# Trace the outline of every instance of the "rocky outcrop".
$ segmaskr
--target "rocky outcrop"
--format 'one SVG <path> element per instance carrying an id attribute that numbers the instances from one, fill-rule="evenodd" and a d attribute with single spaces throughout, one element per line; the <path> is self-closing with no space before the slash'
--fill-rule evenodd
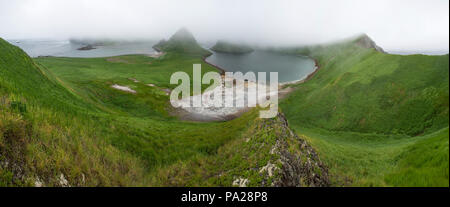
<path id="1" fill-rule="evenodd" d="M 357 40 L 357 44 L 362 47 L 367 48 L 372 48 L 379 52 L 384 53 L 386 52 L 374 42 L 367 34 L 362 34 Z"/>
<path id="2" fill-rule="evenodd" d="M 270 133 L 276 136 L 276 142 L 267 153 L 279 157 L 275 160 L 270 160 L 263 166 L 259 168 L 259 173 L 263 176 L 261 186 L 288 187 L 324 187 L 330 185 L 328 172 L 328 168 L 322 163 L 317 153 L 306 141 L 301 138 L 289 128 L 287 120 L 281 112 L 275 118 L 269 119 L 263 119 L 262 123 L 259 124 L 258 128 L 263 130 L 268 129 Z M 254 137 L 250 139 L 258 139 L 260 138 Z"/>
<path id="3" fill-rule="evenodd" d="M 284 136 L 277 140 L 276 148 L 272 151 L 280 155 L 280 160 L 282 164 L 281 171 L 281 178 L 273 183 L 274 186 L 294 186 L 299 187 L 303 186 L 318 187 L 329 186 L 328 168 L 322 163 L 318 155 L 315 151 L 306 141 L 302 139 L 289 128 L 288 123 L 284 115 L 280 113 L 277 118 L 281 123 L 280 133 Z"/>

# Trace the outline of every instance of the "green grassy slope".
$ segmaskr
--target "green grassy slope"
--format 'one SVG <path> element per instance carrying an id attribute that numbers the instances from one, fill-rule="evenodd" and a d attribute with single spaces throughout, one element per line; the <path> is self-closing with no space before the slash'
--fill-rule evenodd
<path id="1" fill-rule="evenodd" d="M 201 63 L 201 56 L 189 54 L 167 54 L 161 61 L 144 56 L 130 56 L 90 59 L 66 58 L 40 58 L 35 61 L 29 58 L 22 50 L 1 40 L 0 55 L 1 64 L 0 101 L 0 156 L 2 161 L 0 176 L 0 185 L 34 185 L 37 181 L 49 186 L 63 186 L 66 179 L 71 186 L 149 185 L 150 178 L 155 171 L 179 160 L 188 160 L 196 156 L 214 155 L 219 147 L 239 136 L 246 128 L 253 117 L 245 116 L 230 122 L 206 123 L 182 122 L 168 115 L 168 96 L 160 89 L 173 87 L 168 84 L 172 70 L 192 71 L 192 63 Z M 133 94 L 110 88 L 113 83 L 128 85 L 138 92 Z M 205 65 L 203 72 L 214 69 Z M 141 81 L 137 83 L 127 78 L 134 78 Z M 144 84 L 148 83 L 156 84 L 155 88 Z"/>
<path id="2" fill-rule="evenodd" d="M 79 97 L 72 93 L 56 82 L 56 78 L 46 75 L 48 71 L 42 70 L 20 49 L 0 39 L 0 161 L 0 185 L 4 186 L 17 185 L 34 185 L 35 181 L 44 182 L 49 185 L 60 185 L 61 174 L 73 184 L 86 185 L 120 185 L 125 183 L 136 184 L 136 177 L 143 176 L 143 169 L 138 160 L 123 152 L 117 150 L 100 138 L 96 127 L 108 121 L 97 122 L 98 116 L 92 115 L 99 111 L 96 107 L 86 103 Z M 85 127 L 90 125 L 94 127 Z"/>
<path id="3" fill-rule="evenodd" d="M 94 109 L 87 105 L 56 82 L 54 78 L 46 76 L 47 71 L 41 70 L 31 58 L 23 52 L 20 48 L 11 46 L 11 45 L 2 39 L 0 39 L 1 56 L 0 57 L 0 78 L 1 86 L 0 91 L 4 93 L 13 93 L 19 95 L 27 96 L 28 99 L 34 99 L 32 100 L 40 99 L 46 106 L 58 107 L 62 105 L 70 105 L 74 107 L 78 107 L 81 109 Z M 49 91 L 46 93 L 42 93 L 42 91 Z"/>
<path id="4" fill-rule="evenodd" d="M 395 160 L 398 166 L 395 170 L 386 176 L 386 182 L 395 186 L 444 186 L 448 186 L 449 168 L 449 128 L 447 128 L 426 136 L 412 145 L 407 147 Z"/>
<path id="5" fill-rule="evenodd" d="M 415 167 L 420 170 L 407 181 L 395 183 L 391 174 L 389 179 L 384 177 L 394 168 L 398 170 L 409 166 L 406 161 L 401 161 L 409 157 L 408 146 L 420 140 L 433 140 L 419 142 L 425 145 L 436 143 L 445 144 L 445 141 L 429 138 L 429 134 L 448 126 L 449 94 L 449 55 L 437 56 L 415 55 L 406 56 L 392 55 L 378 52 L 373 49 L 364 48 L 357 44 L 359 39 L 323 46 L 285 50 L 283 52 L 308 55 L 318 60 L 320 69 L 311 80 L 297 86 L 297 90 L 280 103 L 290 123 L 297 132 L 307 138 L 319 152 L 331 169 L 337 185 L 416 185 L 413 179 L 426 180 L 419 185 L 439 185 L 448 186 L 448 150 L 436 150 L 425 155 L 430 159 L 434 157 L 446 157 L 447 163 L 442 164 L 433 176 L 423 178 L 426 174 L 428 167 L 418 161 Z M 405 152 L 402 157 L 395 158 L 400 152 Z M 448 133 L 440 136 L 446 137 L 448 144 Z"/>
<path id="6" fill-rule="evenodd" d="M 133 55 L 103 58 L 62 58 L 58 57 L 44 58 L 37 58 L 35 61 L 44 66 L 53 74 L 64 82 L 68 88 L 76 93 L 97 104 L 101 107 L 118 111 L 137 116 L 168 116 L 167 111 L 171 109 L 168 104 L 169 100 L 169 96 L 165 95 L 164 89 L 172 89 L 178 85 L 171 85 L 169 81 L 171 76 L 174 72 L 183 71 L 187 73 L 191 78 L 191 86 L 193 85 L 192 70 L 193 64 L 198 64 L 202 63 L 200 56 L 194 56 L 175 53 L 169 53 L 157 59 L 141 55 Z M 139 92 L 132 96 L 125 92 L 121 92 L 110 87 L 114 84 L 128 86 L 132 89 Z M 207 64 L 202 64 L 202 73 L 218 70 Z M 157 87 L 151 87 L 146 84 L 153 84 Z M 204 89 L 208 86 L 203 85 Z"/>
<path id="7" fill-rule="evenodd" d="M 448 127 L 437 132 L 422 136 L 413 137 L 398 135 L 383 135 L 368 133 L 346 132 L 339 132 L 326 130 L 318 128 L 304 128 L 299 125 L 291 124 L 292 128 L 298 133 L 300 137 L 308 141 L 318 152 L 321 158 L 329 167 L 332 181 L 332 185 L 341 186 L 448 186 L 448 161 L 449 155 L 448 148 Z M 411 155 L 409 148 L 414 145 L 419 146 L 423 149 L 429 150 L 429 153 Z M 426 163 L 431 160 L 436 160 L 432 163 Z M 406 161 L 406 157 L 414 158 Z M 435 140 L 439 136 L 442 140 Z"/>

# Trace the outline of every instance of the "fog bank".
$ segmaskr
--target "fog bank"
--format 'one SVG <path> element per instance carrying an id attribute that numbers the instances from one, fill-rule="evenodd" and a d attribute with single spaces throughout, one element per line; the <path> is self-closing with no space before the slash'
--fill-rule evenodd
<path id="1" fill-rule="evenodd" d="M 322 43 L 355 35 L 361 33 L 366 33 L 375 40 L 377 44 L 389 51 L 448 51 L 449 43 L 449 0 L 345 0 L 295 1 L 283 0 L 279 1 L 259 0 L 237 1 L 201 0 L 185 1 L 167 0 L 163 1 L 125 0 L 22 0 L 13 1 L 0 0 L 0 37 L 10 39 L 37 38 L 102 38 L 125 39 L 155 39 L 166 38 L 181 27 L 186 27 L 202 42 L 210 42 L 221 39 L 266 45 L 296 45 Z"/>

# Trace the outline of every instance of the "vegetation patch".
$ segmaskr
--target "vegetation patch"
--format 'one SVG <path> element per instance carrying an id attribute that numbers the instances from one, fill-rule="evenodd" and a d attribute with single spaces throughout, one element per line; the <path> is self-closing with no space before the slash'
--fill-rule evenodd
<path id="1" fill-rule="evenodd" d="M 296 90 L 285 99 L 280 104 L 290 124 L 300 136 L 304 136 L 318 152 L 330 169 L 333 185 L 376 186 L 448 186 L 448 164 L 444 162 L 449 153 L 444 151 L 448 142 L 448 133 L 434 139 L 428 138 L 434 133 L 448 127 L 449 107 L 449 54 L 440 56 L 412 55 L 404 56 L 381 53 L 372 43 L 367 47 L 361 44 L 361 38 L 368 42 L 366 35 L 354 40 L 334 44 L 279 50 L 279 52 L 307 55 L 316 58 L 321 69 L 309 80 L 296 86 Z M 424 150 L 433 146 L 441 146 L 422 154 L 424 159 L 432 163 L 427 163 L 419 160 L 411 161 L 417 151 L 410 149 L 410 145 L 417 146 L 421 144 Z M 411 178 L 400 179 L 400 175 L 405 175 L 405 169 L 416 169 L 418 174 L 410 173 Z M 434 159 L 439 159 L 441 164 L 432 164 Z M 419 176 L 428 174 L 433 176 Z M 417 182 L 411 181 L 417 178 Z"/>

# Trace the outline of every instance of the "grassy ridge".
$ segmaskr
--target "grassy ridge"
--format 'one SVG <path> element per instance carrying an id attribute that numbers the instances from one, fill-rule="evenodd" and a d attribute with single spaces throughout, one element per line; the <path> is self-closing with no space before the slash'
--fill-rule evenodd
<path id="1" fill-rule="evenodd" d="M 300 124 L 304 126 L 317 127 L 338 131 L 373 132 L 387 134 L 396 134 L 417 135 L 428 131 L 432 132 L 448 125 L 448 112 L 449 76 L 448 63 L 449 59 L 448 55 L 438 56 L 413 55 L 409 56 L 392 55 L 380 53 L 370 49 L 362 48 L 355 44 L 349 43 L 315 48 L 311 48 L 309 54 L 317 59 L 321 67 L 314 79 L 300 86 L 296 92 L 283 102 L 286 112 Z"/>
<path id="2" fill-rule="evenodd" d="M 258 109 L 255 109 L 244 115 L 252 117 L 249 127 L 245 131 L 242 136 L 220 147 L 215 156 L 199 156 L 187 161 L 180 161 L 159 170 L 152 179 L 157 185 L 168 186 L 249 186 L 254 187 L 269 186 L 328 186 L 328 174 L 326 169 L 308 145 L 293 134 L 285 123 L 282 115 L 268 119 L 257 118 Z"/>
<path id="3" fill-rule="evenodd" d="M 391 160 L 401 152 L 408 154 L 408 146 L 427 137 L 419 135 L 432 133 L 448 126 L 449 94 L 449 55 L 433 56 L 417 55 L 405 56 L 385 54 L 357 45 L 358 40 L 328 45 L 286 50 L 282 52 L 312 56 L 319 61 L 320 69 L 312 79 L 303 84 L 297 86 L 297 90 L 282 102 L 281 106 L 291 125 L 300 134 L 305 136 L 319 152 L 331 168 L 336 185 L 415 185 L 415 182 L 394 182 L 393 173 L 388 180 L 385 176 L 392 168 L 401 169 L 407 155 L 395 162 Z M 439 166 L 441 170 L 429 177 L 424 178 L 428 168 L 417 161 L 416 168 L 420 168 L 411 180 L 427 179 L 419 185 L 439 185 L 448 186 L 448 163 Z M 425 155 L 431 160 L 434 156 L 448 158 L 448 150 L 437 150 Z M 446 143 L 429 138 L 434 141 L 422 141 L 426 145 L 435 141 L 441 144 Z M 443 136 L 448 140 L 448 134 Z"/>

